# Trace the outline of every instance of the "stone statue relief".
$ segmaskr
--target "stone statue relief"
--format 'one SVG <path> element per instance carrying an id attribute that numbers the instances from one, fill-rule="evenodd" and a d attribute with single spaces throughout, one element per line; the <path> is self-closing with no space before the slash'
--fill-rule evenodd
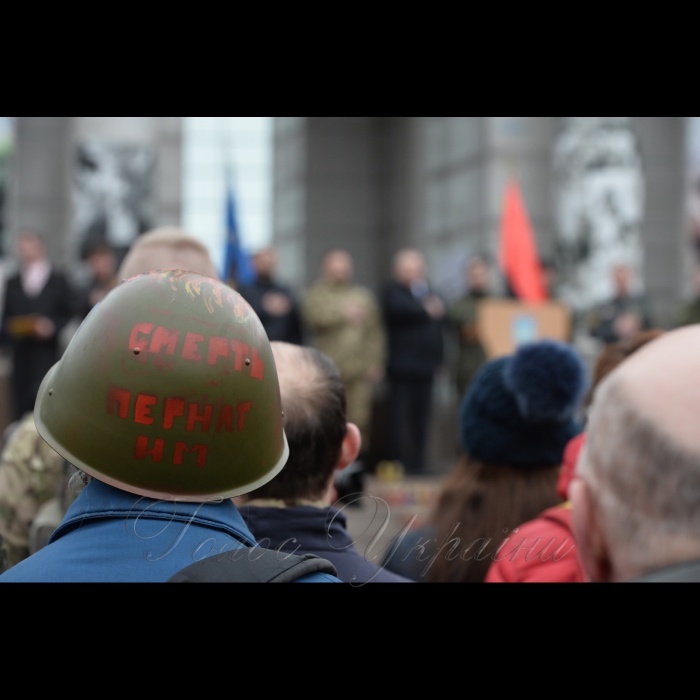
<path id="1" fill-rule="evenodd" d="M 562 282 L 559 292 L 561 300 L 578 310 L 585 310 L 610 299 L 613 295 L 612 268 L 621 264 L 628 265 L 641 272 L 645 262 L 641 233 L 644 211 L 645 184 L 639 143 L 634 131 L 632 117 L 561 117 L 555 143 L 553 164 L 556 211 L 559 237 L 558 246 L 559 275 Z"/>

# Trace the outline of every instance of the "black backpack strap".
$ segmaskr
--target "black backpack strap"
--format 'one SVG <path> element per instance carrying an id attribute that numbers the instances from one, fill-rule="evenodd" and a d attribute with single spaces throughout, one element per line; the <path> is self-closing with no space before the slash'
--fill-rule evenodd
<path id="1" fill-rule="evenodd" d="M 326 574 L 337 577 L 337 571 L 331 563 L 313 555 L 298 556 L 286 555 L 277 551 L 255 548 L 237 550 L 201 561 L 176 574 L 168 583 L 293 583 L 306 576 L 313 574 Z"/>

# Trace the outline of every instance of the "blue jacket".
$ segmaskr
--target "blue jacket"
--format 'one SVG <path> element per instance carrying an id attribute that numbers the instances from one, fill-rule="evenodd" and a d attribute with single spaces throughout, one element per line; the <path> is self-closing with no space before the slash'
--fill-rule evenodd
<path id="1" fill-rule="evenodd" d="M 329 561 L 336 567 L 340 579 L 345 583 L 414 583 L 392 573 L 367 560 L 357 552 L 347 529 L 347 518 L 337 510 L 306 507 L 284 509 L 245 506 L 240 509 L 242 516 L 263 547 L 299 556 L 313 554 Z"/>
<path id="2" fill-rule="evenodd" d="M 197 561 L 238 549 L 256 547 L 256 543 L 234 504 L 228 500 L 220 504 L 190 504 L 161 502 L 141 498 L 92 480 L 73 505 L 46 548 L 0 577 L 0 583 L 163 583 Z M 305 577 L 302 583 L 338 583 L 333 577 L 321 574 Z"/>

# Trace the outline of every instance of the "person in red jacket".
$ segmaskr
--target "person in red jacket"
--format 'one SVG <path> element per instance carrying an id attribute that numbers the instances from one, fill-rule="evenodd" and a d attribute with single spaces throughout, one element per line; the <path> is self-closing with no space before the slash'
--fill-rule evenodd
<path id="1" fill-rule="evenodd" d="M 587 579 L 579 559 L 573 531 L 572 508 L 568 498 L 569 486 L 576 477 L 576 469 L 587 437 L 582 434 L 569 444 L 565 453 L 562 471 L 557 490 L 565 504 L 547 511 L 536 520 L 514 530 L 489 571 L 486 583 L 585 583 Z M 594 375 L 593 387 L 589 400 L 591 404 L 596 390 L 603 380 L 632 355 L 664 334 L 660 331 L 650 331 L 641 334 L 630 340 L 620 342 L 606 348 L 598 360 Z"/>
<path id="2" fill-rule="evenodd" d="M 515 530 L 490 569 L 485 583 L 585 583 L 585 575 L 578 558 L 573 533 L 571 505 L 568 501 L 565 505 L 545 511 L 540 518 Z M 570 442 L 565 453 L 563 470 L 558 486 L 558 494 L 566 501 L 568 497 L 568 487 L 575 477 L 577 463 L 584 446 L 586 435 L 581 435 Z"/>

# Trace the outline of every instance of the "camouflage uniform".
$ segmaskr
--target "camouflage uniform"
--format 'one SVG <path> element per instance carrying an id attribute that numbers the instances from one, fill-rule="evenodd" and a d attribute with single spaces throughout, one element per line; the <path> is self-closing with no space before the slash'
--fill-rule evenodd
<path id="1" fill-rule="evenodd" d="M 57 497 L 64 488 L 64 461 L 39 436 L 34 423 L 33 415 L 29 414 L 23 420 L 8 441 L 0 462 L 0 540 L 4 540 L 10 567 L 17 565 L 30 555 L 30 528 L 42 506 Z"/>
<path id="2" fill-rule="evenodd" d="M 640 297 L 621 298 L 619 297 L 606 304 L 600 306 L 588 313 L 584 319 L 592 336 L 601 340 L 608 344 L 613 344 L 621 340 L 615 328 L 616 323 L 622 316 L 633 315 L 639 318 L 641 326 L 640 331 L 647 331 L 653 328 L 650 311 L 646 300 Z"/>
<path id="3" fill-rule="evenodd" d="M 9 569 L 9 552 L 5 544 L 4 540 L 0 537 L 0 576 Z"/>
<path id="4" fill-rule="evenodd" d="M 700 324 L 700 298 L 698 298 L 681 309 L 678 315 L 676 327 L 683 327 L 693 325 Z"/>
<path id="5" fill-rule="evenodd" d="M 477 335 L 477 320 L 479 303 L 486 297 L 480 294 L 470 293 L 452 305 L 448 317 L 450 326 L 456 335 L 459 343 L 459 356 L 456 377 L 456 382 L 460 397 L 464 396 L 476 375 L 487 361 L 487 355 Z"/>
<path id="6" fill-rule="evenodd" d="M 370 291 L 358 286 L 337 284 L 321 281 L 309 293 L 304 304 L 303 313 L 305 321 L 316 337 L 315 346 L 334 361 L 340 370 L 347 393 L 349 420 L 360 428 L 365 446 L 369 445 L 368 439 L 371 420 L 372 398 L 372 382 L 366 378 L 371 370 L 384 369 L 386 360 L 386 340 L 380 310 L 375 298 Z M 366 310 L 367 318 L 363 324 L 357 326 L 346 319 L 343 306 L 352 302 Z"/>

